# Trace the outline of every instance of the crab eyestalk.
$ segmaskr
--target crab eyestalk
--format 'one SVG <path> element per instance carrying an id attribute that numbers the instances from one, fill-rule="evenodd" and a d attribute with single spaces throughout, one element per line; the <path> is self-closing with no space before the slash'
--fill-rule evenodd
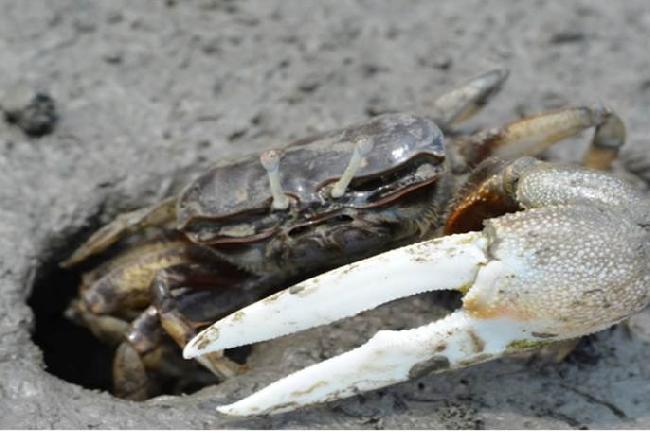
<path id="1" fill-rule="evenodd" d="M 331 191 L 331 196 L 334 198 L 340 198 L 344 193 L 352 179 L 361 167 L 364 158 L 372 149 L 372 143 L 368 138 L 363 138 L 358 141 L 355 147 L 351 158 L 344 172 L 337 182 L 336 182 Z"/>
<path id="2" fill-rule="evenodd" d="M 279 152 L 276 150 L 269 150 L 262 153 L 260 157 L 260 161 L 268 175 L 271 193 L 273 198 L 272 207 L 274 209 L 286 210 L 289 206 L 289 200 L 288 195 L 285 194 L 282 188 L 280 180 L 279 161 Z"/>

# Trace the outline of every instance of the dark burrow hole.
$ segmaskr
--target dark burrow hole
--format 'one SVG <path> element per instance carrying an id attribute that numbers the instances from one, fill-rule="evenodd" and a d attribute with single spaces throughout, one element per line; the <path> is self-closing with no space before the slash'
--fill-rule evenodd
<path id="1" fill-rule="evenodd" d="M 112 392 L 112 360 L 116 349 L 100 341 L 88 329 L 73 322 L 65 316 L 65 312 L 77 293 L 81 279 L 81 272 L 64 269 L 58 266 L 58 260 L 42 266 L 37 275 L 28 303 L 35 315 L 35 325 L 32 335 L 33 342 L 42 350 L 47 371 L 60 379 L 91 389 Z M 159 387 L 151 397 L 162 395 L 190 394 L 208 385 L 218 383 L 216 377 L 197 364 L 196 370 L 205 372 L 205 376 L 194 376 L 192 381 L 167 378 L 159 380 Z M 251 352 L 251 345 L 225 351 L 228 357 L 238 363 L 245 363 Z M 197 378 L 206 380 L 198 383 Z M 84 238 L 73 238 L 78 241 Z M 71 252 L 66 249 L 61 252 Z M 179 356 L 182 350 L 178 348 Z"/>
<path id="2" fill-rule="evenodd" d="M 37 279 L 28 302 L 35 315 L 35 327 L 33 333 L 33 340 L 42 350 L 47 371 L 64 380 L 92 389 L 111 390 L 111 369 L 113 350 L 96 339 L 89 330 L 75 324 L 63 315 L 75 295 L 80 281 L 78 274 L 55 266 L 50 266 L 45 268 Z"/>

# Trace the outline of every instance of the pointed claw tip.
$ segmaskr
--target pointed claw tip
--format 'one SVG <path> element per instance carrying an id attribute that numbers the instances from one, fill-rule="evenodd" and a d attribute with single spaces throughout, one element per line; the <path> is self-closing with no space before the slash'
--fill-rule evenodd
<path id="1" fill-rule="evenodd" d="M 216 407 L 216 411 L 219 413 L 227 415 L 233 415 L 232 413 L 232 409 L 231 405 L 222 405 Z"/>
<path id="2" fill-rule="evenodd" d="M 233 417 L 238 417 L 251 416 L 256 414 L 252 412 L 247 412 L 240 409 L 236 406 L 236 403 L 232 403 L 234 404 L 223 405 L 216 407 L 216 412 Z"/>
<path id="3" fill-rule="evenodd" d="M 184 347 L 182 354 L 184 359 L 191 359 L 196 357 L 200 355 L 199 354 L 193 346 L 191 341 L 189 344 Z"/>
<path id="4" fill-rule="evenodd" d="M 186 344 L 183 350 L 183 357 L 187 359 L 195 358 L 204 354 L 219 351 L 225 348 L 216 344 L 217 340 L 219 337 L 219 329 L 213 326 L 203 330 Z"/>
<path id="5" fill-rule="evenodd" d="M 202 348 L 198 339 L 199 335 L 190 341 L 184 348 L 182 354 L 185 359 L 190 359 L 198 357 L 206 353 Z"/>

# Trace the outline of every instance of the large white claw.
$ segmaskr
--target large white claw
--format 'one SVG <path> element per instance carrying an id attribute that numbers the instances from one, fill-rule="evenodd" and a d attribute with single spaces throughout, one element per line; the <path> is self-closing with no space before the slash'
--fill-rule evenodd
<path id="1" fill-rule="evenodd" d="M 183 352 L 184 358 L 192 358 L 207 353 L 261 341 L 329 323 L 376 307 L 389 301 L 427 291 L 437 290 L 467 288 L 473 283 L 480 266 L 486 263 L 486 238 L 481 232 L 450 236 L 411 245 L 384 253 L 366 260 L 346 265 L 322 275 L 305 281 L 247 307 L 222 319 L 203 331 L 188 343 Z"/>
<path id="2" fill-rule="evenodd" d="M 350 397 L 364 391 L 372 390 L 434 372 L 439 372 L 492 359 L 502 355 L 509 345 L 516 341 L 532 338 L 526 324 L 507 319 L 482 320 L 473 318 L 463 311 L 458 311 L 437 322 L 416 329 L 400 331 L 380 331 L 363 346 L 295 373 L 236 403 L 216 408 L 219 412 L 235 416 L 243 416 L 287 412 L 309 404 Z"/>

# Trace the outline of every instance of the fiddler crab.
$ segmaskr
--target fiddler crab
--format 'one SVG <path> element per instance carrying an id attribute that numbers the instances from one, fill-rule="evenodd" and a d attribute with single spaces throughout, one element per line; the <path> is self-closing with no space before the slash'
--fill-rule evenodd
<path id="1" fill-rule="evenodd" d="M 281 413 L 310 404 L 339 399 L 432 373 L 460 368 L 603 330 L 643 309 L 649 300 L 650 208 L 647 196 L 607 171 L 625 140 L 624 122 L 611 110 L 602 106 L 565 108 L 518 120 L 502 127 L 461 136 L 452 127 L 476 113 L 498 92 L 509 73 L 499 68 L 485 73 L 434 101 L 432 118 L 406 114 L 385 114 L 352 126 L 307 138 L 261 154 L 218 163 L 175 196 L 153 206 L 125 214 L 98 231 L 63 264 L 70 267 L 122 244 L 115 257 L 84 274 L 79 296 L 69 311 L 97 335 L 118 345 L 114 361 L 115 391 L 122 397 L 147 399 L 158 373 L 177 374 L 185 367 L 170 343 L 182 347 L 185 359 L 195 359 L 220 378 L 236 375 L 245 368 L 224 356 L 223 351 L 336 321 L 396 299 L 428 291 L 455 289 L 463 294 L 462 308 L 433 323 L 412 330 L 380 331 L 363 346 L 301 370 L 233 404 L 218 407 L 218 412 L 240 416 Z M 590 128 L 596 130 L 581 167 L 544 162 L 532 157 L 552 144 Z"/>

